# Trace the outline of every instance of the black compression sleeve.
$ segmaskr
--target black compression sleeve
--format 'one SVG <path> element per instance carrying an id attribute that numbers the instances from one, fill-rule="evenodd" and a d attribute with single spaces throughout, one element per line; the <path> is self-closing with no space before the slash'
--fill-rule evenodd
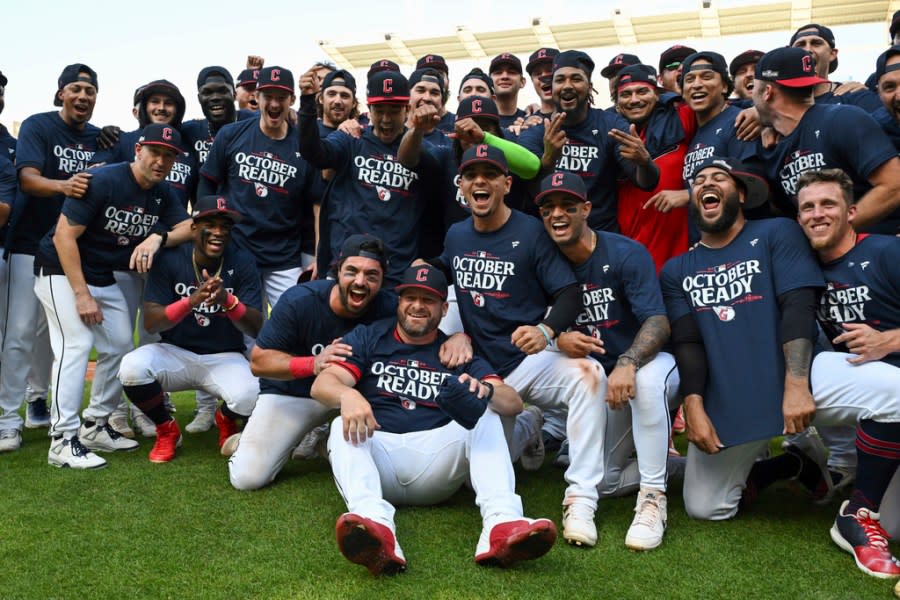
<path id="1" fill-rule="evenodd" d="M 579 284 L 573 284 L 562 289 L 555 295 L 549 312 L 543 322 L 554 331 L 557 336 L 573 324 L 578 315 L 582 309 L 582 301 Z"/>
<path id="2" fill-rule="evenodd" d="M 816 336 L 815 316 L 816 306 L 816 294 L 814 288 L 799 288 L 786 292 L 778 297 L 778 302 L 781 313 L 781 319 L 780 328 L 782 345 L 792 340 L 804 338 L 815 342 Z"/>
<path id="3" fill-rule="evenodd" d="M 692 315 L 685 315 L 672 324 L 672 333 L 671 340 L 680 378 L 680 392 L 684 398 L 692 394 L 702 395 L 705 389 L 708 369 L 706 352 L 701 334 Z"/>

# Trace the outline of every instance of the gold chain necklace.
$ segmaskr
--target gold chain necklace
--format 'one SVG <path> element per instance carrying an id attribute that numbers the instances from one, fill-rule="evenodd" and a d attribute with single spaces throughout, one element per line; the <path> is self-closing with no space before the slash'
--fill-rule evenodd
<path id="1" fill-rule="evenodd" d="M 191 253 L 192 257 L 192 264 L 195 275 L 198 285 L 203 283 L 205 281 L 202 277 L 196 261 L 195 254 L 193 250 Z M 223 267 L 224 263 L 224 256 L 219 265 L 218 269 L 212 277 L 219 277 Z"/>

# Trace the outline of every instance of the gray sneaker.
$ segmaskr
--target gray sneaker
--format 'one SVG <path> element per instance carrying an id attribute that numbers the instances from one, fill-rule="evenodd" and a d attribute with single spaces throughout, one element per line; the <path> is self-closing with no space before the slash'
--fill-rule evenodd
<path id="1" fill-rule="evenodd" d="M 211 411 L 206 407 L 197 410 L 193 419 L 185 428 L 188 433 L 198 433 L 205 432 L 212 428 L 215 423 L 215 407 L 213 406 Z"/>
<path id="2" fill-rule="evenodd" d="M 105 451 L 109 452 L 120 451 L 129 451 L 137 449 L 139 445 L 137 441 L 126 438 L 113 429 L 105 420 L 98 420 L 94 422 L 85 421 L 80 428 L 78 436 L 80 443 L 88 449 L 94 451 Z"/>
<path id="3" fill-rule="evenodd" d="M 0 453 L 5 452 L 12 452 L 18 450 L 21 446 L 22 439 L 19 430 L 15 429 L 8 429 L 0 431 Z"/>
<path id="4" fill-rule="evenodd" d="M 327 423 L 315 428 L 305 435 L 298 446 L 294 449 L 291 456 L 292 460 L 311 460 L 318 457 L 327 458 L 327 452 L 326 445 L 330 430 L 330 424 Z"/>
<path id="5" fill-rule="evenodd" d="M 127 404 L 122 404 L 113 411 L 108 420 L 109 425 L 121 435 L 132 440 L 136 434 L 129 424 L 128 419 L 128 413 Z"/>

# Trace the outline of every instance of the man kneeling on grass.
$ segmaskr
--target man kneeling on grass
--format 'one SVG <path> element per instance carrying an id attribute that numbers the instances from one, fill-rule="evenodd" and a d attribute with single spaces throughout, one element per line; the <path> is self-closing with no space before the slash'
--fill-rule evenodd
<path id="1" fill-rule="evenodd" d="M 219 431 L 219 446 L 238 430 L 236 422 L 249 416 L 256 402 L 259 386 L 257 378 L 252 375 L 245 351 L 245 335 L 256 337 L 262 325 L 260 279 L 252 256 L 229 243 L 233 225 L 241 220 L 241 214 L 229 209 L 225 197 L 208 195 L 198 199 L 193 208 L 191 229 L 193 242 L 161 252 L 150 271 L 145 289 L 143 306 L 144 326 L 149 333 L 161 332 L 161 342 L 141 346 L 124 357 L 120 365 L 119 378 L 129 399 L 156 424 L 156 442 L 149 455 L 150 462 L 171 462 L 181 441 L 181 430 L 164 406 L 164 392 L 200 389 L 225 401 L 214 415 Z"/>
<path id="2" fill-rule="evenodd" d="M 522 410 L 522 401 L 517 392 L 502 382 L 487 363 L 478 357 L 454 370 L 441 365 L 438 351 L 446 336 L 437 327 L 447 308 L 447 283 L 443 274 L 433 267 L 422 265 L 408 268 L 396 290 L 400 294 L 397 316 L 355 329 L 342 340 L 354 349 L 345 362 L 331 364 L 317 377 L 312 388 L 312 397 L 331 407 L 340 408 L 341 415 L 333 424 L 327 446 L 334 476 L 349 510 L 338 519 L 336 529 L 339 548 L 349 561 L 366 566 L 373 575 L 393 574 L 406 570 L 406 560 L 395 536 L 394 503 L 429 505 L 450 498 L 469 476 L 482 515 L 483 527 L 474 558 L 478 564 L 507 566 L 544 555 L 556 540 L 556 529 L 551 520 L 524 518 L 521 499 L 514 491 L 515 479 L 499 415 L 513 416 Z"/>

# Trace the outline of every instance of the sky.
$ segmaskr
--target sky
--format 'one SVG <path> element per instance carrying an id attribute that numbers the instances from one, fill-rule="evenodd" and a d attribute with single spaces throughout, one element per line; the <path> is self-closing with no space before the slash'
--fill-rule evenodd
<path id="1" fill-rule="evenodd" d="M 202 116 L 196 100 L 196 75 L 202 67 L 215 64 L 227 67 L 235 77 L 244 66 L 247 54 L 263 55 L 267 64 L 291 68 L 296 78 L 314 62 L 328 57 L 317 44 L 324 39 L 336 46 L 381 42 L 387 32 L 407 39 L 454 35 L 456 26 L 463 25 L 475 33 L 529 27 L 533 17 L 540 17 L 550 25 L 609 19 L 614 9 L 627 4 L 641 5 L 624 9 L 633 16 L 691 10 L 700 3 L 651 0 L 627 3 L 623 0 L 453 0 L 444 4 L 419 0 L 388 0 L 372 1 L 251 3 L 228 0 L 195 0 L 171 3 L 138 3 L 107 0 L 90 0 L 80 3 L 58 0 L 29 0 L 4 9 L 4 32 L 0 39 L 0 69 L 8 78 L 5 109 L 0 118 L 8 127 L 34 113 L 51 110 L 58 76 L 66 64 L 81 62 L 97 71 L 100 91 L 92 122 L 98 126 L 113 124 L 130 130 L 137 124 L 131 114 L 132 93 L 137 86 L 161 77 L 173 81 L 187 98 L 187 118 Z M 603 90 L 598 69 L 618 52 L 634 52 L 653 65 L 661 51 L 673 43 L 686 43 L 700 50 L 717 50 L 728 59 L 748 48 L 767 50 L 787 43 L 790 32 L 777 33 L 733 36 L 711 40 L 674 40 L 641 46 L 588 49 L 598 66 L 595 85 Z M 874 68 L 875 58 L 888 44 L 887 23 L 833 27 L 840 55 L 840 67 L 833 77 L 842 80 L 864 80 Z M 450 62 L 451 90 L 457 90 L 460 76 L 474 66 L 487 67 L 488 60 Z M 714 0 L 720 6 L 753 5 L 746 0 Z M 520 101 L 523 105 L 536 99 L 530 87 Z M 362 101 L 364 71 L 356 73 Z M 254 13 L 253 6 L 266 7 Z"/>

